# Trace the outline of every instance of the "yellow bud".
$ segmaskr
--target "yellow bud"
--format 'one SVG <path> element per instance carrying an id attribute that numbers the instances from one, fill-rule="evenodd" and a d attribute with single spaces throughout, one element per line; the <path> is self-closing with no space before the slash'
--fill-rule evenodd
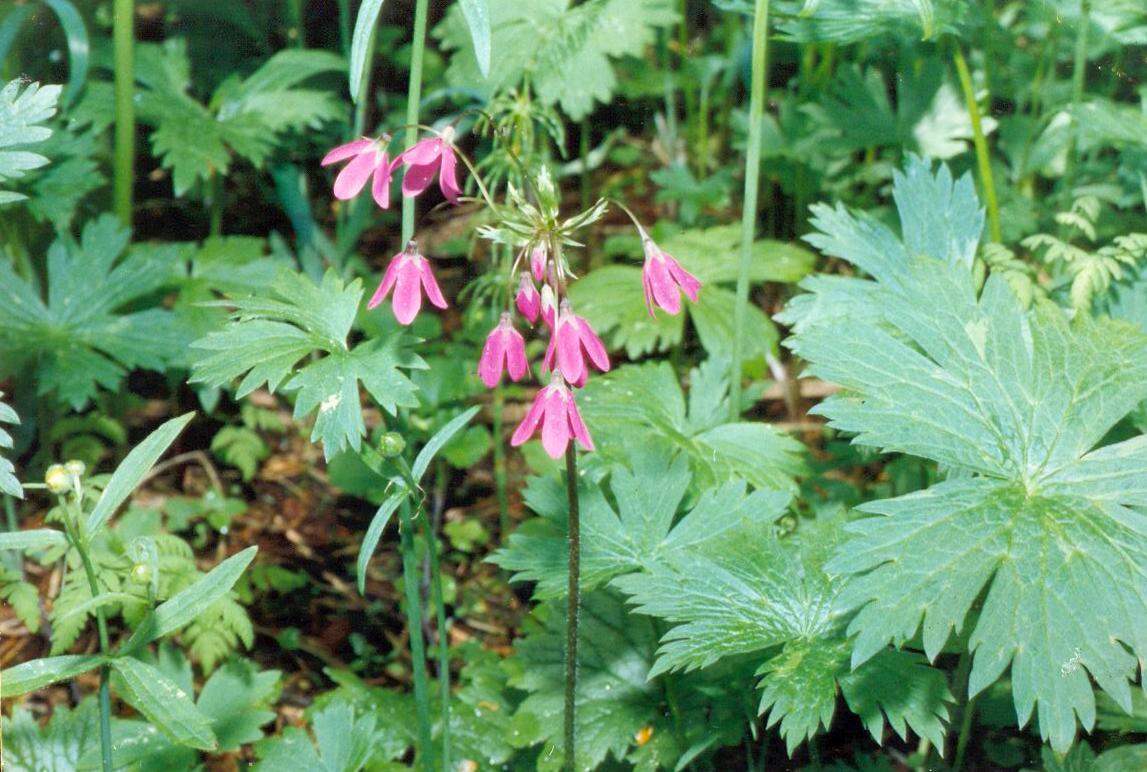
<path id="1" fill-rule="evenodd" d="M 63 464 L 53 464 L 46 471 L 44 480 L 48 488 L 52 493 L 61 494 L 68 492 L 72 487 L 72 474 Z"/>
<path id="2" fill-rule="evenodd" d="M 146 584 L 151 581 L 152 571 L 150 565 L 142 563 L 138 563 L 133 566 L 130 573 L 130 580 L 138 584 Z"/>
<path id="3" fill-rule="evenodd" d="M 77 460 L 70 460 L 66 462 L 65 467 L 70 474 L 76 478 L 82 477 L 86 471 L 86 465 L 83 461 Z"/>
<path id="4" fill-rule="evenodd" d="M 635 735 L 635 743 L 640 747 L 642 747 L 648 743 L 654 734 L 654 730 L 651 725 L 647 725 L 639 730 Z"/>

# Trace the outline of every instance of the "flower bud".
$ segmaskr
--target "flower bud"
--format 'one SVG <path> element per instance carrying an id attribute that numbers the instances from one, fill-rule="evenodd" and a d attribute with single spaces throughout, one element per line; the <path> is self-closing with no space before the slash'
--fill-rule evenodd
<path id="1" fill-rule="evenodd" d="M 72 483 L 73 475 L 63 464 L 53 464 L 46 469 L 44 481 L 49 491 L 56 494 L 62 494 L 66 493 L 72 489 Z"/>
<path id="2" fill-rule="evenodd" d="M 77 460 L 68 460 L 65 465 L 66 470 L 75 478 L 80 478 L 86 473 L 86 465 L 83 461 Z"/>
<path id="3" fill-rule="evenodd" d="M 387 432 L 381 439 L 379 445 L 379 451 L 385 458 L 394 458 L 400 456 L 406 448 L 406 442 L 402 435 L 396 432 Z"/>
<path id="4" fill-rule="evenodd" d="M 130 574 L 130 580 L 135 583 L 143 585 L 149 583 L 152 578 L 152 570 L 151 566 L 145 563 L 137 563 L 132 568 Z"/>

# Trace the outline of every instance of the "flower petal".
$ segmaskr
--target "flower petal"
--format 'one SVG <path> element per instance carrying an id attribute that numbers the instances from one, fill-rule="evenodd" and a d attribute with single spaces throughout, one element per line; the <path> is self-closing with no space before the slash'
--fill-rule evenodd
<path id="1" fill-rule="evenodd" d="M 540 311 L 540 296 L 532 285 L 528 283 L 528 279 L 520 285 L 516 300 L 516 306 L 519 312 L 532 324 L 536 322 Z"/>
<path id="2" fill-rule="evenodd" d="M 337 176 L 334 185 L 333 192 L 336 198 L 342 200 L 347 200 L 357 195 L 362 189 L 376 167 L 376 153 L 368 152 L 357 155 Z"/>
<path id="3" fill-rule="evenodd" d="M 698 293 L 702 285 L 700 281 L 687 271 L 671 256 L 665 255 L 667 265 L 670 274 L 693 303 L 697 301 Z"/>
<path id="4" fill-rule="evenodd" d="M 522 335 L 515 330 L 510 328 L 507 334 L 506 354 L 508 371 L 512 380 L 516 382 L 527 374 L 529 367 L 525 351 L 525 344 Z"/>
<path id="5" fill-rule="evenodd" d="M 362 138 L 339 146 L 332 149 L 323 157 L 320 163 L 321 166 L 327 166 L 357 155 L 361 153 L 373 144 L 374 140 L 367 138 Z"/>
<path id="6" fill-rule="evenodd" d="M 500 380 L 506 353 L 507 337 L 503 328 L 499 325 L 492 330 L 484 344 L 478 367 L 478 373 L 483 383 L 489 388 L 494 388 Z"/>
<path id="7" fill-rule="evenodd" d="M 652 287 L 648 272 L 649 262 L 647 259 L 642 272 L 642 281 L 645 300 L 649 314 L 652 318 L 656 316 L 653 305 L 654 301 Z"/>
<path id="8" fill-rule="evenodd" d="M 549 389 L 544 388 L 538 392 L 532 405 L 523 420 L 516 429 L 511 438 L 511 445 L 515 447 L 520 446 L 530 439 L 536 430 L 543 415 L 544 403 L 544 396 Z"/>
<path id="9" fill-rule="evenodd" d="M 402 191 L 404 196 L 413 197 L 420 195 L 428 188 L 438 168 L 437 163 L 428 165 L 408 166 L 403 176 Z"/>
<path id="10" fill-rule="evenodd" d="M 402 263 L 397 270 L 397 278 L 393 300 L 393 309 L 397 320 L 403 325 L 409 325 L 417 315 L 421 307 L 421 292 L 419 270 L 415 260 L 404 255 Z"/>
<path id="11" fill-rule="evenodd" d="M 677 314 L 681 311 L 680 295 L 677 284 L 673 280 L 665 263 L 660 260 L 651 260 L 649 273 L 651 286 L 656 304 L 671 314 Z"/>
<path id="12" fill-rule="evenodd" d="M 395 283 L 397 277 L 397 273 L 403 253 L 399 253 L 393 257 L 386 270 L 383 278 L 368 304 L 368 310 L 372 310 L 381 303 Z"/>
<path id="13" fill-rule="evenodd" d="M 422 283 L 428 298 L 432 304 L 441 309 L 447 308 L 447 303 L 437 283 L 429 262 L 426 258 L 420 257 L 417 262 L 418 271 L 421 277 Z"/>
<path id="14" fill-rule="evenodd" d="M 572 394 L 571 395 L 567 409 L 569 422 L 574 436 L 585 450 L 594 450 L 594 445 L 587 428 L 582 419 L 575 400 Z"/>
<path id="15" fill-rule="evenodd" d="M 573 382 L 584 379 L 586 368 L 581 346 L 577 320 L 573 315 L 564 311 L 559 318 L 553 339 L 556 344 L 558 369 L 566 380 Z"/>
<path id="16" fill-rule="evenodd" d="M 601 340 L 589 323 L 584 317 L 575 316 L 574 319 L 576 323 L 581 344 L 595 366 L 602 372 L 607 372 L 611 369 L 608 354 Z"/>
<path id="17" fill-rule="evenodd" d="M 442 153 L 440 167 L 439 186 L 446 199 L 452 204 L 457 204 L 462 192 L 457 180 L 456 168 L 457 160 L 451 147 L 445 147 Z"/>
<path id="18" fill-rule="evenodd" d="M 378 206 L 388 210 L 390 201 L 390 185 L 392 176 L 393 164 L 384 152 L 381 159 L 381 163 L 375 169 L 372 182 L 372 196 Z"/>
<path id="19" fill-rule="evenodd" d="M 545 450 L 551 458 L 558 459 L 565 453 L 571 434 L 567 411 L 567 400 L 572 399 L 565 387 L 558 387 L 552 386 L 547 388 L 544 407 L 544 419 L 542 425 L 542 443 Z"/>
<path id="20" fill-rule="evenodd" d="M 445 145 L 439 137 L 431 137 L 419 141 L 410 148 L 402 153 L 401 158 L 403 162 L 409 166 L 435 165 L 443 151 Z"/>

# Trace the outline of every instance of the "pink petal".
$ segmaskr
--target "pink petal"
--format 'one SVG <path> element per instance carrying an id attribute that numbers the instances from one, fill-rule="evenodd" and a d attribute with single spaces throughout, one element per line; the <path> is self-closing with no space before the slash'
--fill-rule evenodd
<path id="1" fill-rule="evenodd" d="M 457 160 L 452 149 L 448 147 L 442 151 L 440 168 L 439 185 L 444 197 L 452 204 L 457 204 L 462 192 L 457 180 L 456 171 Z"/>
<path id="2" fill-rule="evenodd" d="M 341 200 L 347 200 L 357 195 L 363 188 L 366 182 L 376 168 L 376 154 L 372 152 L 367 152 L 358 155 L 340 172 L 336 178 L 333 190 L 335 197 Z"/>
<path id="3" fill-rule="evenodd" d="M 338 162 L 359 154 L 371 146 L 375 141 L 368 138 L 362 138 L 339 146 L 329 151 L 323 158 L 320 163 L 321 166 L 327 166 Z"/>
<path id="4" fill-rule="evenodd" d="M 584 378 L 586 368 L 581 346 L 577 321 L 571 314 L 564 311 L 559 320 L 553 339 L 556 343 L 558 369 L 565 378 L 570 381 L 577 381 Z"/>
<path id="5" fill-rule="evenodd" d="M 608 354 L 600 338 L 584 318 L 575 316 L 574 319 L 578 327 L 578 332 L 581 343 L 592 362 L 602 372 L 608 372 L 610 368 Z"/>
<path id="6" fill-rule="evenodd" d="M 542 362 L 542 373 L 552 372 L 556 349 L 554 336 L 551 336 L 547 349 Z"/>
<path id="7" fill-rule="evenodd" d="M 586 450 L 594 450 L 594 445 L 590 436 L 588 430 L 581 417 L 574 397 L 571 395 L 568 407 L 568 416 L 570 425 L 574 436 Z"/>
<path id="8" fill-rule="evenodd" d="M 511 437 L 511 445 L 515 447 L 523 444 L 530 439 L 536 430 L 543 414 L 544 402 L 544 396 L 548 389 L 543 389 L 538 392 L 530 409 Z"/>
<path id="9" fill-rule="evenodd" d="M 532 285 L 528 284 L 527 278 L 520 286 L 516 299 L 516 306 L 520 313 L 532 324 L 536 322 L 540 311 L 540 297 L 536 290 Z"/>
<path id="10" fill-rule="evenodd" d="M 504 329 L 499 325 L 492 330 L 485 342 L 478 366 L 478 373 L 483 383 L 489 388 L 494 388 L 500 380 L 506 353 L 506 337 Z"/>
<path id="11" fill-rule="evenodd" d="M 678 314 L 681 309 L 679 288 L 670 275 L 665 262 L 656 259 L 648 262 L 650 283 L 656 304 L 671 314 Z"/>
<path id="12" fill-rule="evenodd" d="M 648 269 L 649 261 L 646 261 L 642 274 L 642 281 L 646 305 L 650 316 L 656 317 L 653 305 L 653 292 L 648 273 Z"/>
<path id="13" fill-rule="evenodd" d="M 372 186 L 372 196 L 377 204 L 384 209 L 388 209 L 390 201 L 390 187 L 393 165 L 385 153 L 381 156 L 381 162 L 374 171 Z"/>
<path id="14" fill-rule="evenodd" d="M 395 283 L 397 276 L 397 272 L 403 253 L 399 253 L 393 257 L 387 268 L 383 278 L 368 304 L 368 310 L 372 310 L 381 303 Z"/>
<path id="15" fill-rule="evenodd" d="M 408 166 L 404 174 L 402 185 L 403 196 L 412 197 L 417 196 L 424 192 L 429 186 L 437 169 L 436 163 L 430 165 Z"/>
<path id="16" fill-rule="evenodd" d="M 508 333 L 506 353 L 508 371 L 512 380 L 516 382 L 528 373 L 528 361 L 526 357 L 524 340 L 521 334 L 511 328 Z"/>
<path id="17" fill-rule="evenodd" d="M 421 298 L 420 279 L 418 267 L 415 261 L 404 255 L 402 264 L 397 271 L 397 278 L 393 301 L 393 309 L 397 320 L 403 325 L 409 325 L 417 315 L 421 307 Z"/>
<path id="18" fill-rule="evenodd" d="M 444 149 L 442 140 L 437 137 L 430 137 L 418 142 L 401 155 L 402 161 L 409 166 L 418 166 L 435 164 Z"/>
<path id="19" fill-rule="evenodd" d="M 567 390 L 563 387 L 549 386 L 546 391 L 542 429 L 542 446 L 550 457 L 556 459 L 563 455 L 568 445 L 571 433 L 567 412 L 567 401 L 570 397 Z"/>
<path id="20" fill-rule="evenodd" d="M 670 273 L 673 278 L 679 285 L 692 302 L 696 302 L 701 284 L 694 276 L 687 271 L 671 256 L 665 255 L 666 262 Z"/>
<path id="21" fill-rule="evenodd" d="M 441 309 L 447 308 L 447 303 L 442 294 L 432 270 L 429 261 L 424 258 L 419 258 L 417 261 L 418 271 L 421 276 L 422 283 L 428 298 L 432 304 Z"/>
<path id="22" fill-rule="evenodd" d="M 532 250 L 530 257 L 530 263 L 533 276 L 536 281 L 541 282 L 545 276 L 546 256 L 546 251 L 545 247 L 539 245 Z"/>

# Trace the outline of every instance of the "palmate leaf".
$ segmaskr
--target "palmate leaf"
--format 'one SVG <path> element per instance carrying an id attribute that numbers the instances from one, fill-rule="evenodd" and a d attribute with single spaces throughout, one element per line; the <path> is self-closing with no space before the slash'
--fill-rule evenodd
<path id="1" fill-rule="evenodd" d="M 1060 310 L 1043 303 L 1027 312 L 1001 277 L 991 276 L 978 296 L 970 265 L 975 246 L 968 213 L 977 210 L 969 178 L 953 185 L 945 170 L 935 176 L 916 159 L 895 183 L 904 241 L 871 220 L 819 206 L 814 243 L 874 277 L 811 282 L 812 295 L 785 313 L 798 331 L 788 345 L 810 363 L 808 373 L 846 387 L 816 408 L 837 428 L 856 434 L 856 442 L 933 459 L 960 473 L 924 491 L 861 507 L 878 516 L 859 521 L 828 570 L 857 576 L 844 592 L 842 605 L 859 610 L 848 628 L 856 637 L 852 663 L 861 664 L 889 644 L 901 645 L 921 630 L 925 653 L 934 659 L 953 631 L 961 631 L 974 601 L 983 594 L 983 607 L 968 640 L 974 657 L 969 686 L 972 695 L 994 682 L 1010 664 L 1014 704 L 1022 725 L 1037 707 L 1040 733 L 1060 752 L 1071 746 L 1077 719 L 1089 730 L 1096 719 L 1091 679 L 1127 709 L 1130 705 L 1129 683 L 1147 652 L 1147 518 L 1137 509 L 1147 491 L 1147 445 L 1142 437 L 1095 450 L 1107 431 L 1147 396 L 1147 338 L 1130 325 L 1082 316 L 1070 325 Z"/>
<path id="2" fill-rule="evenodd" d="M 628 467 L 620 464 L 612 466 L 609 490 L 617 504 L 616 512 L 599 485 L 586 481 L 581 487 L 582 563 L 580 581 L 586 591 L 600 587 L 616 576 L 659 564 L 677 552 L 726 535 L 751 533 L 753 524 L 770 523 L 784 514 L 791 496 L 788 492 L 760 491 L 747 496 L 743 482 L 730 482 L 718 488 L 708 488 L 685 516 L 675 523 L 676 516 L 692 480 L 685 457 L 678 455 L 674 458 L 662 448 L 649 443 L 633 452 Z M 568 510 L 564 484 L 551 478 L 531 478 L 525 494 L 526 504 L 541 517 L 526 523 L 494 557 L 494 562 L 515 573 L 512 580 L 538 582 L 535 594 L 540 599 L 561 597 L 566 592 Z"/>
<path id="3" fill-rule="evenodd" d="M 600 449 L 588 462 L 592 464 L 626 463 L 633 450 L 653 443 L 677 448 L 686 455 L 700 489 L 737 478 L 763 489 L 796 491 L 794 476 L 803 472 L 800 443 L 763 422 L 726 423 L 728 408 L 727 368 L 720 360 L 710 359 L 691 372 L 688 406 L 672 367 L 665 362 L 625 366 L 589 382 L 579 397 L 583 417 Z"/>
<path id="4" fill-rule="evenodd" d="M 455 4 L 434 32 L 446 50 L 453 51 L 446 77 L 452 85 L 488 94 L 518 86 L 526 79 L 544 105 L 558 104 L 572 120 L 581 120 L 599 102 L 608 102 L 618 82 L 612 60 L 627 56 L 640 56 L 653 40 L 656 30 L 676 23 L 678 17 L 672 0 L 594 0 L 574 6 L 569 0 L 535 0 L 527 5 L 507 0 L 490 0 L 488 7 L 491 32 L 489 76 L 481 72 L 476 59 L 473 38 L 462 6 Z M 529 46 L 518 45 L 523 38 L 531 41 Z"/>
<path id="5" fill-rule="evenodd" d="M 784 39 L 802 43 L 819 42 L 852 43 L 892 34 L 927 40 L 946 32 L 955 32 L 963 14 L 963 4 L 953 0 L 819 0 L 813 4 L 805 3 L 800 12 L 782 18 L 778 25 Z"/>
<path id="6" fill-rule="evenodd" d="M 0 90 L 0 181 L 23 177 L 25 172 L 48 164 L 48 159 L 39 154 L 25 150 L 4 149 L 43 142 L 52 134 L 51 130 L 41 125 L 55 114 L 57 102 L 62 89 L 57 85 L 44 86 L 34 83 L 26 85 L 18 80 L 10 82 Z M 23 199 L 24 195 L 0 189 L 0 206 Z"/>
<path id="7" fill-rule="evenodd" d="M 758 670 L 762 713 L 769 711 L 769 726 L 779 724 L 789 752 L 832 722 L 839 688 L 877 742 L 881 742 L 886 720 L 903 739 L 909 727 L 942 748 L 948 701 L 952 701 L 943 672 L 930 668 L 919 654 L 886 650 L 851 671 L 849 649 L 837 600 L 847 581 L 824 573 L 823 559 L 840 540 L 840 518 L 828 518 L 802 529 L 802 538 L 779 539 L 768 523 L 756 523 L 739 532 L 726 532 L 663 557 L 644 572 L 622 575 L 612 583 L 630 596 L 640 613 L 656 616 L 676 625 L 664 635 L 652 673 L 708 667 L 723 658 L 742 654 L 766 657 Z"/>
<path id="8" fill-rule="evenodd" d="M 12 706 L 12 716 L 2 718 L 6 768 L 17 770 L 37 770 L 43 772 L 67 772 L 78 769 L 81 756 L 86 748 L 99 743 L 98 710 L 95 696 L 81 701 L 73 710 L 61 704 L 53 708 L 51 719 L 41 728 L 32 712 L 19 705 Z"/>
<path id="9" fill-rule="evenodd" d="M 159 307 L 120 312 L 173 281 L 172 263 L 175 248 L 147 245 L 128 247 L 130 234 L 113 215 L 104 215 L 85 225 L 78 244 L 61 238 L 50 246 L 47 263 L 47 299 L 43 298 L 34 286 L 15 273 L 9 262 L 0 262 L 0 374 L 33 378 L 38 394 L 52 395 L 76 409 L 82 409 L 100 388 L 117 390 L 128 370 L 139 368 L 162 370 L 178 344 L 171 313 Z"/>
<path id="10" fill-rule="evenodd" d="M 359 391 L 360 383 L 387 412 L 417 405 L 414 385 L 401 370 L 422 369 L 426 364 L 407 349 L 411 339 L 398 335 L 363 343 L 350 350 L 347 339 L 364 291 L 360 279 L 345 285 L 332 269 L 317 286 L 302 273 L 283 271 L 264 295 L 241 298 L 227 303 L 234 306 L 232 320 L 224 330 L 212 333 L 192 345 L 207 352 L 194 363 L 192 381 L 221 387 L 241 377 L 236 396 L 242 397 L 265 384 L 270 391 L 282 390 L 296 393 L 295 418 L 317 413 L 311 439 L 322 441 L 327 459 L 348 447 L 357 450 L 365 433 Z M 295 367 L 301 360 L 321 351 L 323 357 L 301 367 Z"/>
<path id="11" fill-rule="evenodd" d="M 15 475 L 15 468 L 10 460 L 0 455 L 0 492 L 18 498 L 23 498 L 23 489 Z M 0 400 L 0 450 L 5 450 L 13 447 L 13 438 L 4 425 L 16 425 L 20 423 L 18 415 L 11 407 Z M 2 398 L 4 392 L 0 392 Z"/>

